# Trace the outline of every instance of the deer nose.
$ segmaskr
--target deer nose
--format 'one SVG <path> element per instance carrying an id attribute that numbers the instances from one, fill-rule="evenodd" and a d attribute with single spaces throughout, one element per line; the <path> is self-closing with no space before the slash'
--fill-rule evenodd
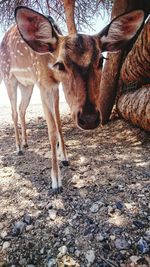
<path id="1" fill-rule="evenodd" d="M 100 115 L 99 111 L 94 111 L 96 112 L 90 113 L 78 112 L 78 126 L 83 129 L 85 130 L 89 130 L 94 129 L 99 126 L 100 122 Z"/>

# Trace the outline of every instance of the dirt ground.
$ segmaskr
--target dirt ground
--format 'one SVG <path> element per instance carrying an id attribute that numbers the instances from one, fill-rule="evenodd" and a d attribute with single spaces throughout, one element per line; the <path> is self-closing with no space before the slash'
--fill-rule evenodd
<path id="1" fill-rule="evenodd" d="M 29 109 L 27 118 L 28 138 L 29 148 L 25 150 L 23 156 L 17 156 L 15 152 L 14 130 L 10 120 L 10 110 L 8 110 L 8 119 L 3 117 L 3 111 L 0 115 L 0 266 L 22 267 L 79 266 L 84 267 L 88 266 L 99 267 L 125 267 L 150 266 L 149 248 L 150 242 L 150 150 L 149 142 L 150 138 L 149 134 L 119 119 L 110 122 L 105 126 L 94 131 L 84 132 L 77 128 L 72 121 L 68 113 L 63 114 L 62 119 L 63 130 L 69 158 L 69 167 L 61 167 L 63 182 L 63 193 L 57 197 L 52 195 L 50 173 L 51 164 L 50 155 L 50 146 L 48 140 L 46 122 L 40 117 L 37 121 L 37 117 L 41 115 L 37 106 Z"/>

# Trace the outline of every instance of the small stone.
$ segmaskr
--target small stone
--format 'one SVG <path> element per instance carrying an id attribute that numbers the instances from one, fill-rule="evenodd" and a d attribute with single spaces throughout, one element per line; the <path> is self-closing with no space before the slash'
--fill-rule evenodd
<path id="1" fill-rule="evenodd" d="M 40 250 L 40 254 L 44 254 L 46 251 L 46 247 L 44 247 Z"/>
<path id="2" fill-rule="evenodd" d="M 79 266 L 80 265 L 76 264 L 76 261 L 72 258 L 69 256 L 65 256 L 63 259 L 63 263 L 64 265 L 62 266 L 71 266 L 71 267 L 75 266 Z"/>
<path id="3" fill-rule="evenodd" d="M 90 266 L 94 263 L 95 259 L 95 251 L 93 250 L 88 250 L 85 255 L 85 257 L 88 262 L 87 266 Z"/>
<path id="4" fill-rule="evenodd" d="M 53 267 L 57 266 L 56 263 L 57 265 L 56 259 L 52 258 L 49 258 L 47 263 L 47 267 Z"/>
<path id="5" fill-rule="evenodd" d="M 145 240 L 141 237 L 139 241 L 138 242 L 138 249 L 141 253 L 145 253 L 149 251 L 149 247 L 146 241 L 147 240 Z"/>
<path id="6" fill-rule="evenodd" d="M 2 250 L 2 251 L 8 249 L 10 246 L 10 242 L 6 241 L 3 243 Z"/>
<path id="7" fill-rule="evenodd" d="M 115 210 L 114 207 L 110 206 L 107 207 L 108 211 L 108 214 L 110 214 L 114 213 Z"/>
<path id="8" fill-rule="evenodd" d="M 144 228 L 144 224 L 142 222 L 138 220 L 134 220 L 133 223 L 136 227 L 141 229 Z"/>
<path id="9" fill-rule="evenodd" d="M 95 203 L 91 206 L 90 210 L 93 214 L 94 213 L 98 212 L 99 208 L 99 205 L 96 203 Z"/>
<path id="10" fill-rule="evenodd" d="M 115 245 L 117 249 L 121 250 L 125 250 L 129 248 L 129 243 L 125 240 L 127 239 L 122 238 L 121 240 L 121 238 L 117 238 L 115 241 Z"/>
<path id="11" fill-rule="evenodd" d="M 99 208 L 103 207 L 104 205 L 104 203 L 103 202 L 99 200 L 100 201 L 97 201 L 98 206 L 99 204 Z"/>
<path id="12" fill-rule="evenodd" d="M 53 222 L 56 218 L 57 212 L 56 210 L 51 209 L 47 212 L 49 213 L 49 217 Z"/>
<path id="13" fill-rule="evenodd" d="M 110 240 L 114 241 L 116 238 L 116 236 L 114 235 L 110 235 Z"/>
<path id="14" fill-rule="evenodd" d="M 21 258 L 19 261 L 20 266 L 26 266 L 27 267 L 27 262 L 26 258 Z"/>
<path id="15" fill-rule="evenodd" d="M 26 223 L 22 222 L 23 221 L 20 221 L 16 222 L 12 231 L 12 236 L 17 236 L 22 233 L 23 233 L 24 230 L 26 226 Z"/>
<path id="16" fill-rule="evenodd" d="M 140 257 L 134 255 L 130 257 L 130 259 L 131 263 L 136 264 L 137 264 L 137 260 L 138 261 Z"/>
<path id="17" fill-rule="evenodd" d="M 116 203 L 116 208 L 120 210 L 124 209 L 123 208 L 123 203 L 119 201 Z"/>
<path id="18" fill-rule="evenodd" d="M 98 233 L 96 237 L 96 240 L 101 242 L 106 238 L 100 233 Z"/>
<path id="19" fill-rule="evenodd" d="M 2 239 L 5 239 L 6 235 L 7 237 L 7 233 L 8 232 L 4 231 L 0 233 L 2 234 L 0 235 Z"/>
<path id="20" fill-rule="evenodd" d="M 66 235 L 66 236 L 70 234 L 70 228 L 68 227 L 67 226 L 64 230 L 64 235 Z"/>
<path id="21" fill-rule="evenodd" d="M 66 246 L 64 245 L 58 249 L 59 253 L 57 257 L 60 258 L 64 256 L 64 254 L 65 256 L 68 250 Z"/>
<path id="22" fill-rule="evenodd" d="M 75 256 L 78 257 L 80 256 L 80 251 L 79 250 L 75 250 Z"/>
<path id="23" fill-rule="evenodd" d="M 149 237 L 150 239 L 150 229 L 149 229 L 145 231 L 145 236 Z"/>
<path id="24" fill-rule="evenodd" d="M 30 225 L 32 222 L 32 218 L 30 214 L 25 214 L 23 219 L 23 223 L 24 222 L 28 225 Z"/>
<path id="25" fill-rule="evenodd" d="M 27 233 L 28 232 L 32 230 L 33 229 L 33 225 L 27 225 L 26 228 Z"/>
<path id="26" fill-rule="evenodd" d="M 28 265 L 25 266 L 27 267 L 36 267 L 36 266 L 32 264 L 28 264 Z"/>

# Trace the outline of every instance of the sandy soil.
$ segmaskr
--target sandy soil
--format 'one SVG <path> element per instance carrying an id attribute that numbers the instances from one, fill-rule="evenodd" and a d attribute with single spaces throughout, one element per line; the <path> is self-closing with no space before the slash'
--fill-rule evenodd
<path id="1" fill-rule="evenodd" d="M 89 132 L 83 132 L 77 128 L 71 120 L 66 105 L 62 109 L 62 121 L 70 165 L 69 167 L 61 167 L 64 189 L 62 194 L 57 197 L 52 195 L 50 173 L 51 164 L 50 159 L 50 147 L 47 135 L 47 127 L 42 117 L 41 105 L 30 105 L 27 115 L 27 121 L 29 148 L 25 150 L 23 156 L 17 156 L 15 152 L 14 132 L 10 114 L 10 107 L 1 105 L 0 120 L 0 250 L 0 266 L 26 266 L 30 267 L 57 266 L 90 266 L 97 267 L 122 266 L 127 267 L 150 266 L 149 250 L 150 238 L 150 215 L 149 211 L 150 205 L 150 180 L 150 157 L 149 134 L 120 120 L 110 122 L 102 128 Z"/>

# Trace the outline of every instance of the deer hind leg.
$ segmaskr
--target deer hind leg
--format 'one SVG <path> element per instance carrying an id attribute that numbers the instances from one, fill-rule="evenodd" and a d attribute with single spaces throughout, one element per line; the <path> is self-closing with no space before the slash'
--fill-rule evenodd
<path id="1" fill-rule="evenodd" d="M 24 148 L 28 147 L 27 139 L 26 128 L 26 124 L 25 119 L 26 111 L 30 101 L 33 90 L 33 85 L 28 86 L 24 86 L 20 84 L 19 83 L 19 87 L 21 92 L 21 102 L 19 106 L 19 114 L 21 126 L 22 138 L 22 145 Z"/>
<path id="2" fill-rule="evenodd" d="M 16 78 L 12 76 L 11 79 L 5 80 L 4 80 L 6 87 L 8 95 L 10 100 L 12 113 L 12 118 L 14 125 L 15 136 L 16 144 L 17 153 L 18 155 L 22 155 L 22 153 L 20 141 L 19 134 L 18 124 L 18 120 L 17 103 L 17 88 L 18 84 Z"/>
<path id="3" fill-rule="evenodd" d="M 59 107 L 59 89 L 55 89 L 54 93 L 53 94 L 54 107 L 54 111 L 56 123 L 57 130 L 58 134 L 59 144 L 59 152 L 61 161 L 64 166 L 68 166 L 69 165 L 68 161 L 67 154 L 64 141 L 62 131 L 60 116 Z"/>
<path id="4" fill-rule="evenodd" d="M 51 146 L 52 167 L 51 172 L 52 184 L 52 188 L 55 194 L 62 192 L 62 184 L 60 171 L 57 156 L 57 133 L 57 128 L 55 120 L 53 105 L 53 101 L 52 100 L 53 98 L 51 94 L 50 93 L 43 90 L 41 90 L 41 97 L 46 120 L 47 122 L 48 130 L 48 134 Z"/>

